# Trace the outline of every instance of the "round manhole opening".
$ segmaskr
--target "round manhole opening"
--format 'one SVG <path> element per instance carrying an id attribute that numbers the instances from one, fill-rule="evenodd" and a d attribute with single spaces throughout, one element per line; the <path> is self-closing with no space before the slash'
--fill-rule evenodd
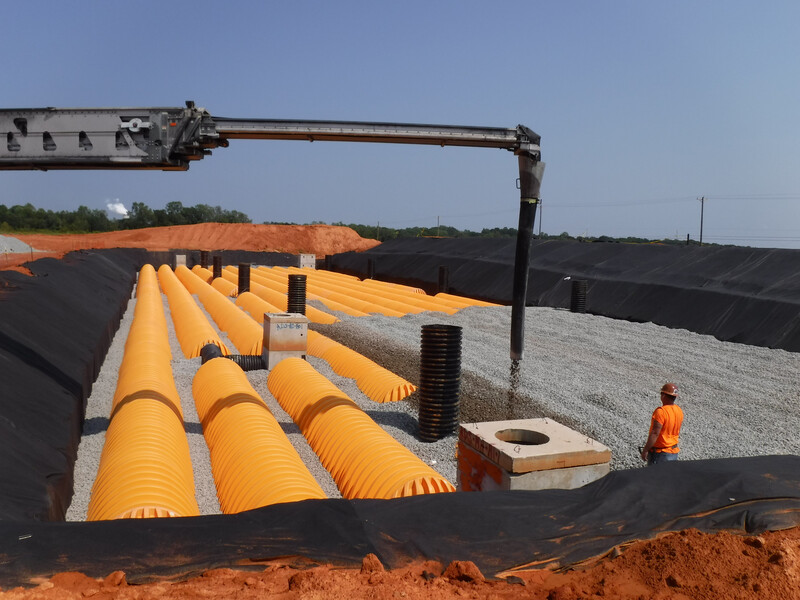
<path id="1" fill-rule="evenodd" d="M 540 445 L 548 443 L 551 439 L 547 435 L 536 431 L 524 429 L 506 429 L 497 432 L 495 435 L 499 440 L 509 443 L 527 445 Z"/>

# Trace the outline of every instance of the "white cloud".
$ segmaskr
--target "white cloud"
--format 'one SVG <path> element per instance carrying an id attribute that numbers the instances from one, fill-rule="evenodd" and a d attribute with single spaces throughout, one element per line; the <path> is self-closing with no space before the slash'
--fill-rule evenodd
<path id="1" fill-rule="evenodd" d="M 114 201 L 109 201 L 106 203 L 107 209 L 108 214 L 110 218 L 126 218 L 128 215 L 128 211 L 123 204 L 118 198 Z"/>

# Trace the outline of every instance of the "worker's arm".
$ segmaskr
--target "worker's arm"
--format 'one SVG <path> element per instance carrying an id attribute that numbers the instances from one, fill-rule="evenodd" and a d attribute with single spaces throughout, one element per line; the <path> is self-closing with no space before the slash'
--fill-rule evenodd
<path id="1" fill-rule="evenodd" d="M 642 460 L 646 461 L 650 450 L 656 442 L 663 427 L 662 423 L 654 419 L 652 423 L 651 431 L 648 437 L 646 444 L 643 449 L 641 455 Z"/>

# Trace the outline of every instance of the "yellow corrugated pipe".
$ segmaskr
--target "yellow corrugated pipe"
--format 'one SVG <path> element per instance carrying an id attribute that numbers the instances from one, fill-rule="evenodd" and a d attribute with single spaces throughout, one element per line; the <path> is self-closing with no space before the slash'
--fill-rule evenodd
<path id="1" fill-rule="evenodd" d="M 261 299 L 277 308 L 277 311 L 270 311 L 281 313 L 286 312 L 288 303 L 286 291 L 282 292 L 262 284 L 267 281 L 251 270 L 250 283 L 250 291 Z M 307 304 L 305 315 L 310 322 L 324 324 L 332 324 L 340 320 L 336 317 Z M 223 270 L 222 276 L 229 281 L 233 281 L 238 279 L 238 269 L 233 267 L 227 268 Z M 260 322 L 263 322 L 263 314 Z"/>
<path id="2" fill-rule="evenodd" d="M 175 273 L 187 289 L 196 293 L 201 303 L 220 329 L 226 333 L 239 352 L 244 355 L 254 355 L 261 354 L 263 342 L 263 329 L 219 291 L 203 281 L 185 266 L 178 266 Z"/>
<path id="3" fill-rule="evenodd" d="M 462 296 L 448 294 L 442 292 L 435 294 L 435 297 L 449 301 L 453 303 L 463 304 L 464 307 L 469 306 L 494 307 L 504 306 L 503 305 L 489 302 L 482 301 Z"/>
<path id="4" fill-rule="evenodd" d="M 211 465 L 221 509 L 226 515 L 277 503 L 326 498 L 324 492 L 308 470 L 266 405 L 250 384 L 241 368 L 228 359 L 218 358 L 209 361 L 200 368 L 194 377 L 192 389 L 204 434 L 210 453 Z"/>
<path id="5" fill-rule="evenodd" d="M 223 278 L 219 277 L 212 280 L 211 286 L 224 295 L 230 297 L 234 297 L 238 296 L 238 283 L 234 283 Z"/>
<path id="6" fill-rule="evenodd" d="M 333 370 L 338 374 L 355 380 L 360 390 L 373 401 L 381 403 L 401 400 L 413 393 L 417 389 L 414 385 L 366 357 L 343 345 L 314 331 L 308 330 L 308 354 L 321 358 L 330 364 Z"/>
<path id="7" fill-rule="evenodd" d="M 393 284 L 387 284 L 379 285 L 383 282 L 376 282 L 370 285 L 366 282 L 374 280 L 356 281 L 331 281 L 321 284 L 333 291 L 337 291 L 341 293 L 357 293 L 359 297 L 371 300 L 376 303 L 383 302 L 398 310 L 405 310 L 412 314 L 427 311 L 433 311 L 444 312 L 448 314 L 454 314 L 458 309 L 448 305 L 441 300 L 411 291 L 406 291 L 413 289 Z M 289 268 L 290 273 L 298 273 L 310 271 L 310 269 Z M 319 280 L 319 275 L 315 275 L 315 279 Z"/>
<path id="8" fill-rule="evenodd" d="M 224 355 L 228 355 L 229 351 L 194 300 L 191 295 L 181 283 L 168 265 L 162 265 L 158 270 L 158 278 L 162 288 L 168 300 L 174 328 L 182 350 L 186 358 L 195 358 L 199 356 L 202 348 L 207 344 L 214 344 L 218 346 Z"/>
<path id="9" fill-rule="evenodd" d="M 344 498 L 393 498 L 421 494 L 456 491 L 454 486 L 387 433 L 373 421 L 346 395 L 300 358 L 287 358 L 278 363 L 271 371 L 268 378 L 269 390 L 296 423 L 325 467 L 330 472 Z"/>
<path id="10" fill-rule="evenodd" d="M 255 321 L 263 324 L 263 317 L 265 313 L 281 313 L 285 312 L 274 305 L 262 299 L 252 292 L 246 292 L 239 295 L 236 301 L 236 305 L 250 314 Z"/>
<path id="11" fill-rule="evenodd" d="M 206 268 L 204 268 L 199 265 L 194 265 L 191 270 L 202 279 L 207 283 L 211 282 L 213 278 L 213 272 Z"/>
<path id="12" fill-rule="evenodd" d="M 391 302 L 386 303 L 384 302 L 378 303 L 365 299 L 358 294 L 342 293 L 329 289 L 324 285 L 317 283 L 313 277 L 311 280 L 307 279 L 307 294 L 312 295 L 328 306 L 328 301 L 331 300 L 342 305 L 348 306 L 364 313 L 378 313 L 387 316 L 399 317 L 403 316 L 410 311 L 398 310 L 390 306 Z M 276 277 L 283 277 L 288 281 L 288 270 L 285 270 L 285 274 L 281 275 L 274 273 L 270 275 L 273 279 Z M 257 270 L 267 273 L 267 269 L 262 267 Z"/>
<path id="13" fill-rule="evenodd" d="M 137 302 L 120 369 L 104 446 L 88 509 L 88 520 L 198 515 L 199 511 L 194 494 L 194 482 L 188 444 L 185 434 L 179 395 L 175 387 L 170 366 L 171 358 L 165 318 L 155 270 L 146 264 L 140 271 L 137 289 Z"/>

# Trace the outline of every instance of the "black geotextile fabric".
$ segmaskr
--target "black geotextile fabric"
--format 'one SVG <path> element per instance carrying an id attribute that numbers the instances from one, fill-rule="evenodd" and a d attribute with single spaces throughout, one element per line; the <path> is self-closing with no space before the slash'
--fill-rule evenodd
<path id="1" fill-rule="evenodd" d="M 236 266 L 240 263 L 249 263 L 254 265 L 277 266 L 299 266 L 299 260 L 297 255 L 287 253 L 232 250 L 209 251 L 208 260 L 208 268 L 213 269 L 213 256 L 221 256 L 222 267 L 230 265 Z M 148 251 L 149 261 L 157 267 L 163 264 L 167 264 L 175 268 L 175 255 L 184 255 L 186 259 L 186 266 L 190 268 L 201 263 L 201 254 L 200 250 L 182 249 L 172 249 L 168 251 Z"/>
<path id="2" fill-rule="evenodd" d="M 72 495 L 74 465 L 82 427 L 86 401 L 131 294 L 140 252 L 104 250 L 96 252 L 73 252 L 61 260 L 46 258 L 26 264 L 33 276 L 10 271 L 0 271 L 0 448 L 0 519 L 62 520 Z"/>
<path id="3" fill-rule="evenodd" d="M 800 352 L 800 251 L 756 248 L 644 244 L 592 243 L 533 240 L 531 252 L 527 304 L 565 308 L 570 306 L 572 279 L 587 279 L 586 312 L 639 322 L 649 322 L 711 335 L 723 340 Z M 515 241 L 508 239 L 435 239 L 416 238 L 386 242 L 366 252 L 337 254 L 330 259 L 333 270 L 364 276 L 372 259 L 376 278 L 419 286 L 431 293 L 436 293 L 440 266 L 448 267 L 450 292 L 505 304 L 512 300 Z"/>
<path id="4" fill-rule="evenodd" d="M 388 500 L 314 500 L 270 506 L 237 515 L 76 523 L 0 522 L 0 586 L 8 588 L 63 571 L 77 571 L 99 578 L 115 570 L 125 570 L 129 582 L 143 582 L 163 578 L 183 579 L 210 568 L 254 566 L 279 559 L 300 564 L 329 563 L 356 568 L 367 553 L 374 552 L 387 567 L 396 568 L 414 560 L 472 560 L 489 578 L 513 569 L 566 567 L 603 554 L 621 544 L 687 528 L 709 532 L 730 531 L 749 534 L 800 526 L 800 456 L 770 456 L 762 457 L 675 462 L 612 473 L 584 487 L 572 490 L 461 492 Z"/>

